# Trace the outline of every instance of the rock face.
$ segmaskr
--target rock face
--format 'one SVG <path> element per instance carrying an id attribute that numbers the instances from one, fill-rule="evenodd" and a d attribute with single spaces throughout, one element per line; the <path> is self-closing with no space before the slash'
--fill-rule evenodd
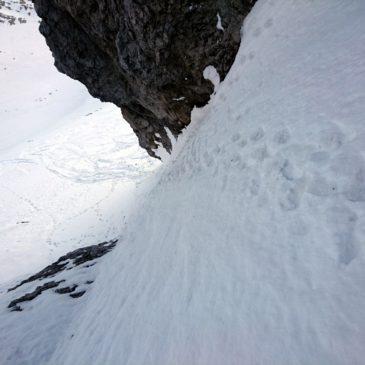
<path id="1" fill-rule="evenodd" d="M 151 0 L 147 1 L 127 0 L 34 0 L 35 8 L 42 20 L 40 29 L 53 53 L 56 67 L 62 72 L 84 83 L 91 94 L 103 101 L 112 102 L 121 108 L 124 117 L 129 123 L 139 138 L 140 145 L 148 151 L 150 155 L 155 156 L 154 150 L 161 144 L 170 152 L 171 144 L 165 127 L 176 137 L 190 121 L 190 114 L 193 106 L 202 106 L 207 103 L 213 90 L 213 83 L 203 78 L 203 71 L 209 65 L 214 66 L 223 80 L 233 63 L 240 43 L 240 29 L 244 18 L 257 0 L 207 0 L 201 1 Z"/>

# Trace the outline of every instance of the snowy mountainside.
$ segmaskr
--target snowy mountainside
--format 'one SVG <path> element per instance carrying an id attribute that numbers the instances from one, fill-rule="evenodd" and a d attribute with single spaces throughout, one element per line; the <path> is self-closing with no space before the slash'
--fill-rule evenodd
<path id="1" fill-rule="evenodd" d="M 11 298 L 10 292 L 1 298 L 0 330 L 7 334 L 1 342 L 4 364 L 45 363 L 52 365 L 95 364 L 319 364 L 364 364 L 365 318 L 365 123 L 365 56 L 365 3 L 361 0 L 341 1 L 259 0 L 245 21 L 242 31 L 243 41 L 233 67 L 206 107 L 193 111 L 192 123 L 177 144 L 173 156 L 140 190 L 137 204 L 131 210 L 118 245 L 99 265 L 93 288 L 81 298 L 79 304 L 67 304 L 63 307 L 48 295 L 36 300 L 21 313 L 9 313 L 5 307 Z M 55 305 L 51 322 L 47 322 L 50 311 L 47 300 Z M 72 305 L 74 309 L 63 322 L 67 307 Z M 22 342 L 17 342 L 17 333 L 23 333 Z M 56 331 L 58 317 L 62 335 Z M 52 331 L 52 336 L 45 336 L 43 331 Z"/>
<path id="2" fill-rule="evenodd" d="M 0 273 L 0 287 L 9 281 L 35 272 L 69 251 L 85 245 L 90 245 L 115 238 L 121 230 L 125 208 L 135 184 L 156 167 L 157 162 L 153 161 L 139 148 L 137 140 L 129 126 L 121 120 L 120 111 L 111 104 L 102 103 L 92 98 L 83 85 L 59 73 L 53 65 L 54 60 L 43 38 L 38 31 L 39 20 L 30 1 L 13 1 L 0 2 L 0 12 L 16 19 L 21 18 L 27 21 L 0 22 Z"/>

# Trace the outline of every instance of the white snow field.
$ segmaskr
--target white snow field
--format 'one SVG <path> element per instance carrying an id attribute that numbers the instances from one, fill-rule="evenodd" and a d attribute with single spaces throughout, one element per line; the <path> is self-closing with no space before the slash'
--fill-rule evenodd
<path id="1" fill-rule="evenodd" d="M 365 365 L 365 4 L 364 0 L 259 0 L 245 21 L 242 31 L 243 41 L 232 69 L 206 107 L 193 112 L 193 123 L 176 145 L 172 158 L 140 189 L 120 237 L 120 243 L 98 266 L 93 288 L 78 300 L 60 299 L 50 293 L 27 304 L 23 312 L 10 313 L 5 307 L 13 295 L 5 293 L 0 299 L 0 342 L 1 364 L 100 365 L 189 365 L 193 364 L 292 365 Z"/>
<path id="2" fill-rule="evenodd" d="M 84 86 L 59 73 L 53 65 L 53 59 L 43 37 L 38 32 L 38 21 L 30 1 L 6 1 L 0 12 L 8 16 L 25 19 L 27 23 L 0 23 L 0 285 L 17 277 L 35 273 L 66 252 L 81 246 L 89 245 L 113 238 L 121 233 L 124 211 L 135 183 L 156 166 L 156 162 L 138 147 L 137 140 L 130 127 L 122 119 L 119 109 L 110 104 L 102 103 L 90 96 Z M 25 11 L 24 4 L 29 8 Z"/>

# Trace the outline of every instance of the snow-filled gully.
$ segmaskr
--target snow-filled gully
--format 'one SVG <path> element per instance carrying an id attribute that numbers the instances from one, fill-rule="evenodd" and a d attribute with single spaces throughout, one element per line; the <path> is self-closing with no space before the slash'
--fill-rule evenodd
<path id="1" fill-rule="evenodd" d="M 0 326 L 11 333 L 1 340 L 6 365 L 27 360 L 29 364 L 47 363 L 52 365 L 123 364 L 319 364 L 365 364 L 365 257 L 364 253 L 365 231 L 365 56 L 365 3 L 361 0 L 344 1 L 334 0 L 313 1 L 259 0 L 245 21 L 242 31 L 243 41 L 233 67 L 205 108 L 194 110 L 191 125 L 175 147 L 172 157 L 140 190 L 128 217 L 118 246 L 100 263 L 93 288 L 72 306 L 73 312 L 62 324 L 62 334 L 39 338 L 33 323 L 41 323 L 42 329 L 47 331 L 47 300 L 37 303 L 18 317 L 1 312 Z M 11 331 L 12 325 L 25 332 L 24 343 L 16 343 Z M 65 318 L 64 307 L 56 305 L 60 320 Z M 32 338 L 33 350 L 28 352 L 27 338 Z M 48 326 L 57 326 L 58 321 L 52 320 Z"/>

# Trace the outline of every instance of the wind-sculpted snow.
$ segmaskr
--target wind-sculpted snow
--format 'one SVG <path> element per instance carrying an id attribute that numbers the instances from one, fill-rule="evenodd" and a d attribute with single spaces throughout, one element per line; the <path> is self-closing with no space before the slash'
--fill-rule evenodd
<path id="1" fill-rule="evenodd" d="M 365 203 L 364 198 L 365 138 L 365 57 L 365 3 L 361 0 L 346 2 L 335 0 L 309 1 L 259 0 L 246 20 L 242 32 L 245 40 L 227 77 L 219 86 L 209 105 L 193 112 L 192 123 L 174 149 L 176 154 L 161 169 L 139 197 L 139 203 L 127 218 L 122 244 L 105 258 L 83 310 L 74 315 L 75 321 L 64 327 L 62 340 L 33 340 L 37 347 L 32 353 L 32 364 L 43 358 L 47 364 L 73 365 L 104 364 L 231 364 L 310 364 L 363 365 L 365 356 L 365 289 L 364 285 L 365 265 Z M 16 347 L 4 347 L 7 358 L 14 360 L 16 352 L 19 365 L 25 358 L 26 342 Z M 30 337 L 34 338 L 36 331 L 28 329 Z M 34 315 L 44 330 L 44 322 Z M 60 318 L 66 313 L 58 307 Z"/>

